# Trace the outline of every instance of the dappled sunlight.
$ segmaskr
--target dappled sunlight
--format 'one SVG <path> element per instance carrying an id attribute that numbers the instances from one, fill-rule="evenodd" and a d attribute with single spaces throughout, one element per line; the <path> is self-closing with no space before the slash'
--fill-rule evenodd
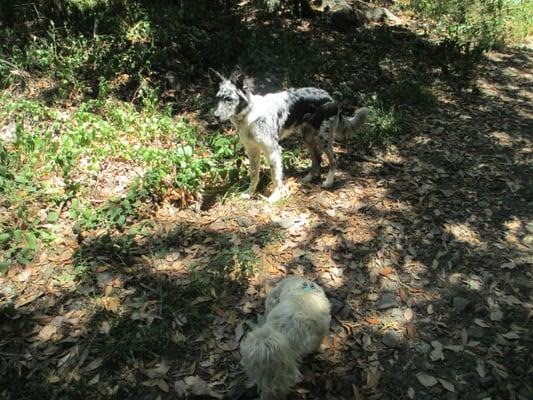
<path id="1" fill-rule="evenodd" d="M 478 246 L 484 246 L 487 244 L 482 241 L 478 232 L 468 223 L 445 223 L 444 226 L 445 231 L 453 237 L 459 242 L 463 242 L 471 245 Z"/>
<path id="2" fill-rule="evenodd" d="M 386 22 L 362 23 L 347 33 L 332 29 L 332 17 L 318 13 L 313 19 L 289 17 L 290 9 L 275 17 L 256 13 L 254 2 L 134 2 L 130 8 L 116 8 L 107 1 L 83 1 L 103 8 L 87 8 L 77 21 L 64 9 L 45 10 L 40 2 L 16 6 L 14 24 L 0 27 L 7 39 L 0 45 L 0 119 L 0 398 L 207 398 L 248 399 L 256 395 L 254 388 L 246 392 L 238 345 L 252 324 L 263 322 L 265 296 L 279 280 L 289 275 L 301 275 L 323 286 L 333 309 L 330 330 L 323 350 L 302 360 L 302 378 L 289 399 L 336 399 L 531 398 L 528 357 L 531 352 L 531 252 L 533 229 L 530 213 L 531 51 L 507 49 L 476 62 L 431 33 L 421 35 L 416 20 L 392 27 Z M 286 193 L 273 205 L 264 200 L 271 191 L 267 160 L 263 160 L 258 195 L 246 200 L 240 197 L 249 182 L 246 159 L 234 130 L 215 122 L 212 112 L 216 85 L 207 78 L 208 67 L 222 70 L 238 63 L 257 80 L 258 93 L 303 86 L 317 86 L 330 92 L 347 114 L 364 105 L 371 110 L 367 126 L 335 147 L 339 164 L 334 185 L 324 190 L 318 181 L 303 183 L 310 160 L 298 136 L 282 142 Z M 73 27 L 58 22 L 67 17 Z"/>
<path id="3" fill-rule="evenodd" d="M 513 218 L 503 223 L 505 230 L 503 233 L 503 236 L 506 244 L 511 248 L 515 248 L 527 251 L 533 240 L 532 233 L 533 235 L 532 223 L 531 219 L 520 219 L 514 216 Z"/>
<path id="4" fill-rule="evenodd" d="M 499 131 L 489 132 L 489 137 L 496 141 L 499 145 L 505 147 L 514 145 L 513 144 L 513 140 L 512 136 L 505 132 Z"/>

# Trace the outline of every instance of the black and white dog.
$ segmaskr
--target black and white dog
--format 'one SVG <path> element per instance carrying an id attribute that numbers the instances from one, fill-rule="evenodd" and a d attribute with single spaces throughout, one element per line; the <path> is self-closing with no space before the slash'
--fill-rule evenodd
<path id="1" fill-rule="evenodd" d="M 239 70 L 227 78 L 212 70 L 220 78 L 219 89 L 216 95 L 218 104 L 214 115 L 221 121 L 230 120 L 237 131 L 249 159 L 250 167 L 250 185 L 243 195 L 247 199 L 255 192 L 259 179 L 261 152 L 265 155 L 269 162 L 274 189 L 267 200 L 273 202 L 279 200 L 283 192 L 283 177 L 281 148 L 279 141 L 295 131 L 300 131 L 303 135 L 304 143 L 310 153 L 312 164 L 311 170 L 303 182 L 309 182 L 319 176 L 322 152 L 326 154 L 329 162 L 329 172 L 322 185 L 326 188 L 331 186 L 334 181 L 337 163 L 332 145 L 334 139 L 342 138 L 356 130 L 363 125 L 368 114 L 368 108 L 361 108 L 349 119 L 340 114 L 340 107 L 325 90 L 312 87 L 298 88 L 291 88 L 287 90 L 262 96 L 253 94 L 250 82 Z"/>

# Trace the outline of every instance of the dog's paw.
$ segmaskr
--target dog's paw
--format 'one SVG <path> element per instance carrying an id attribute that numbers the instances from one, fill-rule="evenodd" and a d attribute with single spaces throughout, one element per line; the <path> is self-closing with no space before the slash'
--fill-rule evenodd
<path id="1" fill-rule="evenodd" d="M 283 192 L 281 189 L 277 189 L 272 192 L 272 193 L 267 199 L 267 200 L 269 203 L 273 203 L 279 201 L 283 196 Z"/>
<path id="2" fill-rule="evenodd" d="M 252 195 L 250 192 L 246 191 L 246 192 L 241 193 L 240 198 L 244 200 L 247 200 L 251 199 Z"/>

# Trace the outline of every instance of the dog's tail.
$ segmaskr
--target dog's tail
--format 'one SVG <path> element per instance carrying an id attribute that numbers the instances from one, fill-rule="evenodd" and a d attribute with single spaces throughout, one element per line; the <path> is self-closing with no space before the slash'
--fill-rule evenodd
<path id="1" fill-rule="evenodd" d="M 241 363 L 252 383 L 256 384 L 260 392 L 265 395 L 270 395 L 275 398 L 288 392 L 292 386 L 296 383 L 300 376 L 298 365 L 299 361 L 290 345 L 290 341 L 286 335 L 267 324 L 257 327 L 245 337 L 240 346 L 241 354 Z"/>
<path id="2" fill-rule="evenodd" d="M 363 127 L 368 117 L 369 113 L 369 108 L 363 107 L 358 109 L 352 117 L 343 117 L 341 114 L 339 117 L 338 126 L 335 133 L 335 139 L 339 140 L 343 140 L 351 136 L 358 130 Z"/>

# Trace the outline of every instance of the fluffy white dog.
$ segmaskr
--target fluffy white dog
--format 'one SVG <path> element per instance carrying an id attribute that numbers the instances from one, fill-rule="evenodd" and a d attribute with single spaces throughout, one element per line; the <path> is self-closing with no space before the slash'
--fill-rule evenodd
<path id="1" fill-rule="evenodd" d="M 323 289 L 315 283 L 302 277 L 292 276 L 284 279 L 275 286 L 266 298 L 266 319 L 263 325 L 255 327 L 243 340 L 240 347 L 242 359 L 241 363 L 252 384 L 256 384 L 262 400 L 275 400 L 284 399 L 286 395 L 301 376 L 297 365 L 305 355 L 318 350 L 329 329 L 330 319 L 330 303 L 325 294 Z"/>

